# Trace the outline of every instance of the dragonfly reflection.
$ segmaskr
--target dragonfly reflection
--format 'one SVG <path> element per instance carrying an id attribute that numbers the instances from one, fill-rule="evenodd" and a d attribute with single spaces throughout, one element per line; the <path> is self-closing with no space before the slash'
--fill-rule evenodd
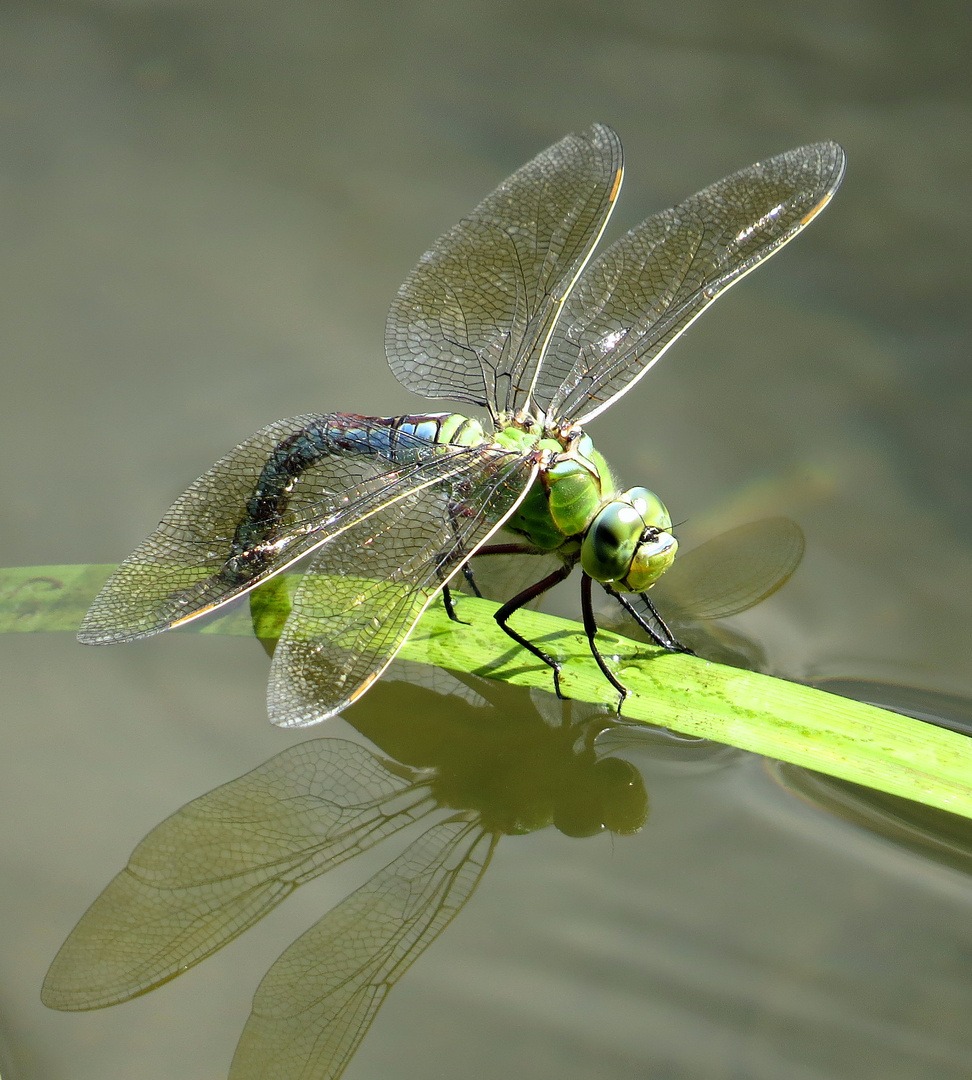
<path id="1" fill-rule="evenodd" d="M 746 168 L 641 223 L 589 263 L 617 199 L 622 176 L 622 146 L 613 130 L 597 123 L 580 135 L 569 135 L 518 170 L 427 252 L 401 288 L 389 314 L 384 342 L 391 370 L 407 388 L 431 398 L 452 398 L 487 410 L 488 422 L 453 413 L 374 418 L 334 413 L 280 420 L 247 439 L 193 484 L 172 506 L 155 532 L 120 566 L 93 604 L 78 635 L 84 643 L 101 644 L 146 637 L 210 612 L 306 557 L 305 583 L 297 592 L 270 669 L 269 718 L 285 728 L 313 724 L 341 710 L 374 683 L 439 591 L 451 613 L 449 584 L 478 554 L 555 554 L 558 566 L 502 604 L 495 616 L 505 633 L 550 668 L 559 695 L 560 662 L 510 625 L 511 616 L 580 566 L 584 625 L 594 658 L 623 701 L 625 690 L 598 649 L 591 590 L 595 580 L 666 650 L 682 649 L 647 594 L 676 557 L 671 515 L 656 494 L 640 486 L 622 490 L 583 428 L 631 388 L 715 298 L 794 237 L 826 206 L 844 175 L 844 153 L 831 141 L 801 147 Z M 511 536 L 494 542 L 501 527 Z"/>
<path id="2" fill-rule="evenodd" d="M 399 855 L 288 947 L 262 979 L 233 1061 L 230 1080 L 334 1079 L 344 1070 L 392 986 L 464 906 L 484 873 L 500 837 L 555 826 L 569 836 L 636 832 L 646 820 L 648 803 L 641 775 L 628 761 L 597 754 L 593 739 L 613 722 L 602 713 L 564 722 L 572 706 L 554 702 L 560 723 L 525 709 L 522 690 L 480 680 L 456 686 L 446 729 L 423 719 L 439 697 L 415 687 L 404 688 L 417 708 L 403 717 L 402 683 L 376 694 L 375 707 L 356 711 L 356 722 L 409 763 L 387 759 L 358 744 L 338 737 L 308 741 L 286 750 L 246 775 L 189 803 L 148 834 L 120 873 L 89 908 L 58 953 L 45 980 L 42 997 L 49 1007 L 73 1011 L 104 1007 L 140 995 L 179 975 L 242 933 L 301 885 L 418 821 L 428 825 Z"/>

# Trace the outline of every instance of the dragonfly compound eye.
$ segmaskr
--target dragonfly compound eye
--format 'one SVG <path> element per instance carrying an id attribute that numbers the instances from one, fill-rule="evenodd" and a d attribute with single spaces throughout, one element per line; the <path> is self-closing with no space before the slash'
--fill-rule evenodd
<path id="1" fill-rule="evenodd" d="M 617 500 L 609 503 L 598 512 L 584 537 L 581 547 L 581 564 L 583 569 L 591 578 L 605 584 L 618 581 L 627 575 L 645 527 L 644 519 L 630 502 Z"/>
<path id="2" fill-rule="evenodd" d="M 673 562 L 678 541 L 670 534 L 671 520 L 669 512 L 657 495 L 642 486 L 629 489 L 603 507 L 595 517 L 581 545 L 581 566 L 591 578 L 605 584 L 616 583 L 626 591 L 640 592 L 649 587 Z"/>
<path id="3" fill-rule="evenodd" d="M 642 517 L 646 526 L 653 526 L 662 531 L 669 531 L 672 526 L 671 517 L 666 507 L 654 493 L 645 487 L 634 487 L 622 493 L 618 498 L 632 504 Z"/>

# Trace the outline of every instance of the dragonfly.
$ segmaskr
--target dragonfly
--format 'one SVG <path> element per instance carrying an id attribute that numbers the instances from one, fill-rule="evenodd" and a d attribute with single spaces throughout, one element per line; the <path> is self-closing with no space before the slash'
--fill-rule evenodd
<path id="1" fill-rule="evenodd" d="M 584 428 L 634 386 L 712 301 L 797 235 L 828 204 L 844 175 L 845 154 L 834 141 L 803 146 L 745 168 L 636 226 L 591 261 L 615 205 L 623 177 L 622 144 L 612 128 L 597 123 L 552 145 L 505 180 L 425 254 L 400 288 L 388 315 L 384 345 L 391 371 L 406 388 L 429 398 L 446 398 L 486 410 L 483 419 L 454 412 L 375 418 L 342 413 L 306 414 L 273 423 L 240 443 L 177 498 L 156 529 L 115 571 L 90 607 L 77 636 L 85 644 L 106 644 L 145 638 L 213 612 L 299 562 L 307 560 L 272 659 L 268 691 L 269 719 L 283 728 L 299 728 L 327 719 L 357 700 L 385 670 L 423 613 L 439 594 L 455 618 L 450 587 L 475 556 L 505 554 L 554 555 L 556 568 L 497 608 L 494 618 L 509 637 L 550 669 L 559 696 L 561 663 L 509 623 L 512 616 L 580 567 L 583 620 L 592 655 L 622 704 L 626 690 L 598 648 L 591 584 L 598 582 L 664 650 L 683 651 L 647 594 L 674 561 L 677 549 L 671 516 L 659 497 L 643 486 L 622 490 Z"/>

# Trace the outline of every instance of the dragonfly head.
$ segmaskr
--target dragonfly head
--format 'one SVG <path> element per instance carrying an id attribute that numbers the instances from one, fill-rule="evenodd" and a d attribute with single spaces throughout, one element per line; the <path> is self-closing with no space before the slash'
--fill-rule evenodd
<path id="1" fill-rule="evenodd" d="M 677 549 L 677 541 L 671 533 L 671 517 L 661 500 L 651 491 L 641 487 L 629 489 L 602 507 L 595 517 L 585 535 L 581 547 L 581 564 L 584 571 L 594 580 L 617 587 L 626 592 L 641 592 L 650 587 L 673 562 Z"/>

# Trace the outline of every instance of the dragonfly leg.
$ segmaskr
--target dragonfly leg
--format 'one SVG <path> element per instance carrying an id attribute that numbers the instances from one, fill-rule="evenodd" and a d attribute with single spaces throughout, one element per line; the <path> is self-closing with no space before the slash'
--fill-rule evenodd
<path id="1" fill-rule="evenodd" d="M 494 617 L 501 629 L 522 647 L 526 649 L 552 669 L 553 673 L 555 692 L 558 698 L 564 698 L 560 688 L 559 678 L 561 667 L 560 663 L 547 653 L 521 635 L 508 625 L 507 621 L 511 615 L 531 601 L 535 599 L 569 576 L 573 567 L 566 563 L 561 567 L 515 596 L 496 611 Z M 503 547 L 507 545 L 496 545 Z"/>
<path id="2" fill-rule="evenodd" d="M 470 625 L 467 621 L 459 619 L 455 611 L 454 603 L 450 587 L 447 584 L 442 587 L 442 595 L 443 605 L 450 620 L 462 625 Z"/>
<path id="3" fill-rule="evenodd" d="M 538 550 L 529 545 L 514 543 L 487 545 L 474 553 L 474 558 L 483 555 L 510 554 L 541 554 Z M 462 570 L 464 576 L 476 597 L 482 598 L 482 594 L 477 585 L 470 563 L 468 562 L 463 565 Z"/>
<path id="4" fill-rule="evenodd" d="M 477 585 L 468 560 L 462 563 L 461 572 L 476 598 L 482 598 L 482 594 Z M 454 509 L 450 506 L 449 516 L 457 546 L 453 553 L 459 555 L 462 546 L 459 538 L 461 532 Z M 443 599 L 445 608 L 450 619 L 456 622 L 463 623 L 455 615 L 451 596 L 447 586 L 443 591 Z"/>
<path id="5" fill-rule="evenodd" d="M 463 576 L 477 598 L 482 598 L 482 594 L 478 587 L 472 570 L 468 562 L 463 564 L 462 570 Z"/>
<path id="6" fill-rule="evenodd" d="M 504 543 L 487 545 L 480 548 L 474 553 L 474 557 L 478 557 L 486 555 L 523 554 L 538 555 L 543 553 L 540 549 L 528 544 L 516 543 Z"/>
<path id="7" fill-rule="evenodd" d="M 581 594 L 583 622 L 592 655 L 605 677 L 617 691 L 619 696 L 615 712 L 620 716 L 623 703 L 628 693 L 627 688 L 621 683 L 610 669 L 596 645 L 595 636 L 598 629 L 596 623 L 593 610 L 591 592 L 591 579 L 588 574 L 582 573 Z"/>
<path id="8" fill-rule="evenodd" d="M 694 654 L 693 650 L 679 642 L 658 612 L 650 598 L 644 592 L 638 595 L 647 608 L 654 621 L 654 625 L 628 601 L 626 597 L 607 585 L 603 585 L 605 591 L 617 601 L 621 606 L 649 636 L 655 643 L 667 651 Z"/>
<path id="9" fill-rule="evenodd" d="M 513 543 L 488 545 L 476 551 L 474 557 L 482 555 L 509 554 L 538 554 L 538 550 L 529 545 Z M 459 619 L 455 613 L 454 603 L 448 586 L 444 586 L 442 591 L 444 608 L 451 620 L 464 625 L 469 625 L 463 620 Z M 476 582 L 475 577 L 468 560 L 461 566 L 463 576 L 477 598 L 484 598 Z"/>

